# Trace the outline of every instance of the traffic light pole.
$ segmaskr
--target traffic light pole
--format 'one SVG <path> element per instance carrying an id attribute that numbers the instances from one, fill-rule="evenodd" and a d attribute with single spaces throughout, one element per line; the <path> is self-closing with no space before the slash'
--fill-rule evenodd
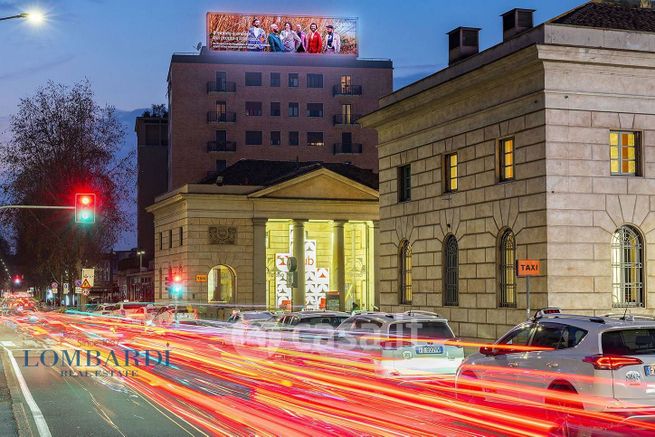
<path id="1" fill-rule="evenodd" d="M 76 206 L 68 206 L 46 205 L 0 205 L 0 209 L 48 209 L 53 210 L 51 209 L 66 210 L 74 210 Z"/>

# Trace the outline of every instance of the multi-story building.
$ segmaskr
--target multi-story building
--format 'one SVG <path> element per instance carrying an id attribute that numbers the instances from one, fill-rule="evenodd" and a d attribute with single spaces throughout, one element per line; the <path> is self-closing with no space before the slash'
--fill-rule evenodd
<path id="1" fill-rule="evenodd" d="M 655 86 L 655 13 L 652 9 L 591 2 L 533 28 L 531 10 L 515 9 L 503 15 L 504 41 L 478 54 L 478 29 L 459 28 L 449 33 L 450 66 L 381 100 L 381 109 L 360 120 L 366 126 L 379 130 L 380 206 L 380 301 L 382 310 L 435 309 L 450 320 L 455 330 L 463 337 L 494 338 L 527 316 L 526 279 L 516 277 L 516 259 L 540 259 L 543 275 L 531 279 L 532 297 L 530 308 L 554 306 L 585 314 L 650 310 L 655 307 Z"/>
<path id="2" fill-rule="evenodd" d="M 376 131 L 360 127 L 358 119 L 361 115 L 377 109 L 378 99 L 392 91 L 392 63 L 388 60 L 368 60 L 347 56 L 313 56 L 309 54 L 212 52 L 204 48 L 197 54 L 173 54 L 168 75 L 169 115 L 169 156 L 168 189 L 172 190 L 188 183 L 194 183 L 243 159 L 310 161 L 349 163 L 367 169 L 377 170 Z"/>

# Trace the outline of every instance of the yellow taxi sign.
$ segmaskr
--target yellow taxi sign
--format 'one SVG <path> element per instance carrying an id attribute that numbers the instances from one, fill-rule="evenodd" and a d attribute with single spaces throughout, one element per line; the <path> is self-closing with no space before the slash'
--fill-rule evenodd
<path id="1" fill-rule="evenodd" d="M 208 280 L 208 275 L 203 274 L 199 274 L 195 276 L 196 283 L 197 282 L 207 282 Z"/>
<path id="2" fill-rule="evenodd" d="M 537 260 L 524 259 L 516 260 L 516 273 L 518 277 L 541 276 L 541 261 Z"/>

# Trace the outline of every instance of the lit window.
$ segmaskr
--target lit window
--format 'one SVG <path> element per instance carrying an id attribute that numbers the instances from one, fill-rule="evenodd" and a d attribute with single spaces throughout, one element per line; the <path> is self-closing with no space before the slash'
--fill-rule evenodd
<path id="1" fill-rule="evenodd" d="M 211 269 L 208 276 L 208 302 L 232 302 L 235 296 L 236 286 L 236 273 L 232 268 L 226 265 L 218 265 Z"/>
<path id="2" fill-rule="evenodd" d="M 610 163 L 612 175 L 638 175 L 639 171 L 639 135 L 637 132 L 615 131 L 610 131 Z"/>
<path id="3" fill-rule="evenodd" d="M 499 280 L 500 284 L 499 297 L 499 307 L 516 307 L 516 284 L 515 261 L 515 252 L 516 248 L 514 235 L 512 231 L 508 229 L 503 234 L 500 240 L 499 255 Z"/>
<path id="4" fill-rule="evenodd" d="M 458 306 L 458 243 L 456 237 L 451 234 L 446 239 L 444 245 L 445 264 L 444 269 L 444 306 Z"/>
<path id="5" fill-rule="evenodd" d="M 457 166 L 458 162 L 457 153 L 454 153 L 445 155 L 445 192 L 452 192 L 457 191 L 458 187 L 458 168 Z"/>
<path id="6" fill-rule="evenodd" d="M 514 179 L 514 138 L 509 138 L 505 139 L 499 141 L 500 175 L 500 180 L 505 181 Z"/>
<path id="7" fill-rule="evenodd" d="M 307 145 L 310 146 L 324 146 L 323 132 L 307 132 Z"/>
<path id="8" fill-rule="evenodd" d="M 613 234 L 611 245 L 611 259 L 613 302 L 613 307 L 644 307 L 643 261 L 643 243 L 640 235 L 636 230 L 629 226 L 622 226 Z"/>
<path id="9" fill-rule="evenodd" d="M 403 240 L 400 245 L 399 261 L 400 263 L 399 275 L 400 275 L 399 281 L 400 287 L 400 304 L 412 304 L 412 250 L 409 241 Z"/>

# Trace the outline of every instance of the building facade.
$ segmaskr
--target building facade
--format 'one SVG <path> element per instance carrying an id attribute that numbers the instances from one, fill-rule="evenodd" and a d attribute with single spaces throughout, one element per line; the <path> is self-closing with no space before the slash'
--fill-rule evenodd
<path id="1" fill-rule="evenodd" d="M 377 173 L 350 165 L 340 164 L 250 160 L 242 160 L 202 184 L 189 184 L 159 197 L 154 205 L 148 208 L 155 218 L 155 301 L 179 301 L 209 304 L 200 307 L 204 317 L 222 317 L 221 309 L 230 311 L 234 308 L 339 308 L 343 309 L 362 308 L 372 309 L 375 305 L 376 278 L 374 256 L 378 215 Z M 288 257 L 298 260 L 296 280 L 288 273 Z M 181 293 L 177 296 L 170 286 L 176 276 L 181 282 Z"/>
<path id="2" fill-rule="evenodd" d="M 173 190 L 189 183 L 194 183 L 243 159 L 314 161 L 349 163 L 363 168 L 377 170 L 376 131 L 360 127 L 358 117 L 377 108 L 378 99 L 392 91 L 392 62 L 387 60 L 364 60 L 346 56 L 313 56 L 309 54 L 212 52 L 204 48 L 197 54 L 173 54 L 168 76 L 169 111 L 169 162 L 168 189 Z"/>
<path id="3" fill-rule="evenodd" d="M 513 10 L 503 16 L 504 42 L 478 54 L 476 29 L 460 28 L 450 33 L 450 67 L 381 99 L 381 109 L 363 118 L 362 123 L 379 131 L 380 185 L 380 303 L 383 310 L 429 309 L 448 317 L 458 336 L 493 339 L 527 317 L 526 279 L 516 277 L 515 260 L 534 259 L 542 262 L 542 276 L 531 279 L 531 309 L 554 306 L 576 313 L 601 314 L 628 310 L 653 312 L 655 305 L 655 81 L 655 12 L 650 9 L 630 8 L 600 3 L 588 3 L 533 29 L 531 10 Z"/>

